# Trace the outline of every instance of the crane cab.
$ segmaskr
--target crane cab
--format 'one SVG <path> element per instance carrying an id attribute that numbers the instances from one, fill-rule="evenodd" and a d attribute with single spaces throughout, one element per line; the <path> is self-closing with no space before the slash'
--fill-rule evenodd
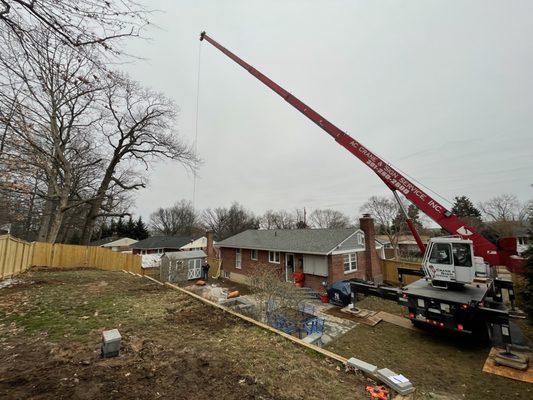
<path id="1" fill-rule="evenodd" d="M 473 246 L 473 242 L 459 237 L 440 237 L 430 239 L 425 252 L 422 265 L 424 271 L 427 278 L 429 278 L 434 286 L 445 287 L 455 284 L 459 284 L 463 285 L 472 283 L 476 277 L 483 276 L 487 276 L 489 266 L 479 257 L 474 257 Z"/>

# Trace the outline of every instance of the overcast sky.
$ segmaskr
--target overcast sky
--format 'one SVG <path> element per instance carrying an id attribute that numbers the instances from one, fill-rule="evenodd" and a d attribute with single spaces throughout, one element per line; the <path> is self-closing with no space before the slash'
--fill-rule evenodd
<path id="1" fill-rule="evenodd" d="M 199 104 L 198 153 L 204 161 L 197 180 L 196 208 L 227 206 L 236 200 L 258 214 L 268 209 L 335 208 L 353 217 L 360 215 L 360 206 L 371 196 L 391 193 L 373 172 L 283 100 L 209 44 L 197 41 L 201 30 L 206 30 L 213 38 L 270 77 L 376 153 L 449 200 L 458 195 L 466 195 L 476 202 L 503 193 L 514 193 L 523 201 L 533 198 L 533 30 L 531 1 L 262 1 L 149 1 L 147 6 L 163 10 L 152 17 L 158 28 L 147 31 L 152 40 L 129 43 L 128 51 L 147 59 L 125 67 L 131 75 L 145 85 L 161 91 L 179 104 L 178 132 L 191 143 L 195 137 L 197 71 L 201 52 Z M 155 208 L 193 197 L 193 176 L 177 163 L 164 162 L 149 170 L 150 186 L 137 195 L 137 212 L 147 218 Z"/>

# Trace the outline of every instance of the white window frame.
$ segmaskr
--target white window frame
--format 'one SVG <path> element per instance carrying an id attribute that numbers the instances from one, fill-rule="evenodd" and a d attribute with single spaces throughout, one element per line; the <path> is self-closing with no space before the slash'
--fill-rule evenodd
<path id="1" fill-rule="evenodd" d="M 343 255 L 343 270 L 345 274 L 347 274 L 358 271 L 357 270 L 357 253 L 347 253 Z M 347 271 L 346 266 L 348 266 L 348 270 Z"/>
<path id="2" fill-rule="evenodd" d="M 357 243 L 360 245 L 364 245 L 364 234 L 359 232 L 358 234 L 357 232 Z"/>
<path id="3" fill-rule="evenodd" d="M 278 264 L 280 264 L 280 252 L 278 251 L 269 251 L 269 263 Z M 277 261 L 276 258 L 276 253 L 277 255 Z"/>
<path id="4" fill-rule="evenodd" d="M 250 256 L 251 260 L 257 261 L 258 259 L 258 250 L 256 249 L 251 249 L 250 252 Z M 255 258 L 254 255 L 254 251 L 255 253 Z"/>
<path id="5" fill-rule="evenodd" d="M 238 248 L 237 250 L 236 248 L 235 267 L 237 269 L 242 269 L 242 249 Z"/>

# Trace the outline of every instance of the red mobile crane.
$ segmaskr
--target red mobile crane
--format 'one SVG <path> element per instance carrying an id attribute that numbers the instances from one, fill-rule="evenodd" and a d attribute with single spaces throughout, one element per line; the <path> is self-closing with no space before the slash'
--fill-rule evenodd
<path id="1" fill-rule="evenodd" d="M 425 247 L 411 219 L 409 219 L 398 197 L 398 191 L 402 194 L 412 203 L 452 235 L 456 235 L 472 241 L 475 255 L 482 258 L 492 266 L 505 265 L 510 271 L 516 271 L 521 268 L 522 262 L 520 258 L 516 256 L 517 243 L 516 238 L 505 238 L 500 240 L 497 245 L 491 242 L 477 232 L 458 217 L 379 157 L 359 142 L 343 131 L 300 100 L 249 64 L 221 45 L 204 32 L 202 32 L 199 39 L 207 41 L 254 76 L 326 132 L 341 145 L 358 158 L 376 173 L 381 180 L 389 187 L 398 201 L 406 218 L 407 223 L 423 255 Z"/>
<path id="2" fill-rule="evenodd" d="M 242 67 L 329 134 L 339 143 L 373 170 L 391 190 L 399 203 L 420 249 L 423 254 L 422 271 L 410 272 L 399 267 L 400 288 L 388 287 L 377 283 L 354 279 L 345 282 L 350 285 L 354 307 L 359 292 L 366 293 L 396 300 L 400 304 L 408 308 L 410 320 L 414 323 L 421 323 L 468 334 L 479 332 L 478 327 L 485 327 L 489 336 L 500 344 L 524 344 L 518 333 L 519 341 L 512 341 L 511 330 L 515 331 L 512 338 L 516 338 L 516 331 L 509 321 L 510 314 L 503 304 L 502 289 L 507 290 L 514 311 L 514 295 L 512 282 L 494 277 L 494 271 L 487 266 L 505 265 L 508 269 L 516 271 L 522 267 L 523 260 L 516 256 L 517 242 L 515 238 L 504 238 L 496 245 L 482 236 L 386 162 L 290 93 L 203 32 L 199 39 L 207 41 Z M 402 193 L 406 198 L 453 236 L 431 239 L 426 249 L 400 201 L 398 192 Z M 505 352 L 498 354 L 498 362 L 517 368 L 527 367 L 527 362 L 522 359 L 518 362 L 515 355 Z M 401 274 L 412 274 L 426 277 L 403 287 Z"/>

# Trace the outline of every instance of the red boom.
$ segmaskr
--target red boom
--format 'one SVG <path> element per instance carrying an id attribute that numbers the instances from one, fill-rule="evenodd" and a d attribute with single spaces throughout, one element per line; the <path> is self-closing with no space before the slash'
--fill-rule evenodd
<path id="1" fill-rule="evenodd" d="M 504 251 L 500 250 L 491 242 L 476 232 L 458 217 L 452 213 L 388 164 L 356 140 L 341 130 L 304 103 L 250 65 L 214 40 L 203 31 L 199 40 L 205 40 L 218 49 L 283 98 L 290 104 L 329 134 L 339 143 L 373 170 L 390 189 L 401 193 L 434 221 L 451 234 L 460 236 L 473 241 L 475 254 L 482 257 L 491 265 L 507 265 L 511 260 L 509 256 L 514 252 L 509 249 Z"/>

